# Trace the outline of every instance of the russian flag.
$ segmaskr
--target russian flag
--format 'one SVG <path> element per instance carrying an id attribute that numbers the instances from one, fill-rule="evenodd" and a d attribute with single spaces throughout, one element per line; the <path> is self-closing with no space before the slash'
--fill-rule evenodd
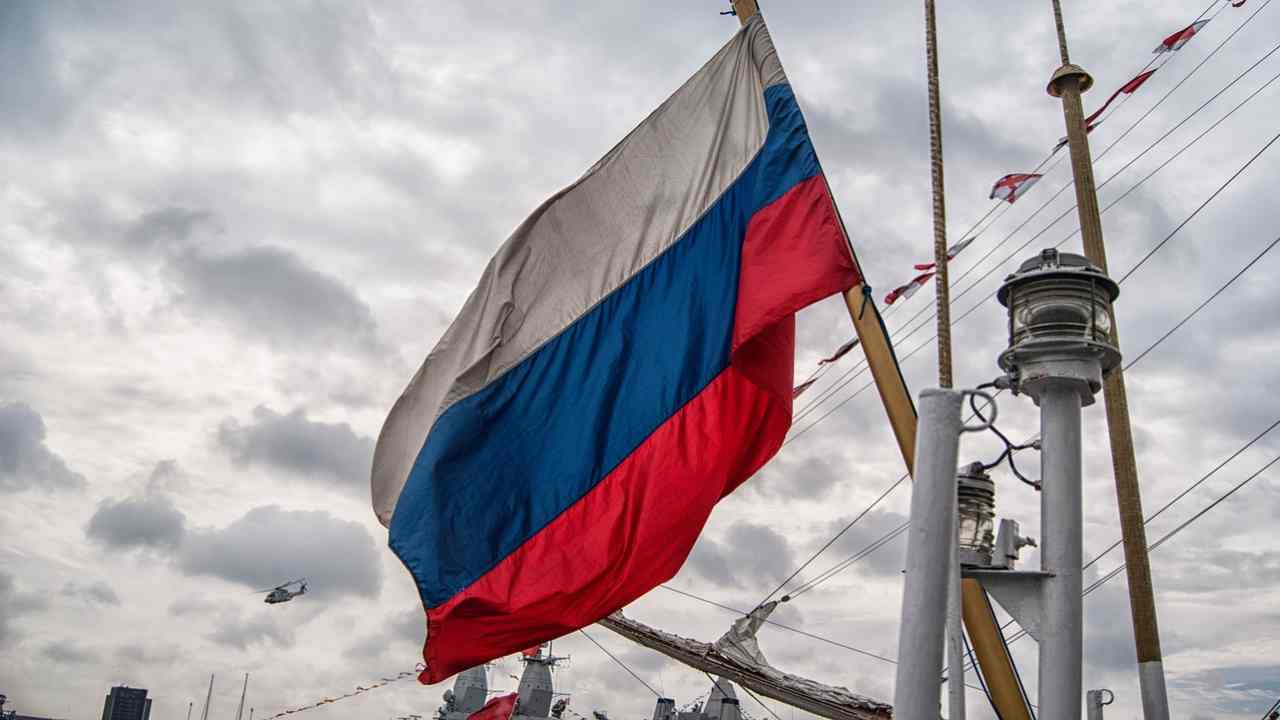
<path id="1" fill-rule="evenodd" d="M 389 531 L 389 544 L 414 576 L 427 613 L 424 683 L 438 682 L 461 670 L 566 634 L 606 616 L 676 574 L 715 504 L 761 467 L 779 448 L 791 424 L 795 311 L 861 281 L 802 117 L 762 19 L 757 15 L 699 71 L 580 179 L 542 204 L 501 247 L 457 317 L 394 406 L 377 441 L 371 481 L 374 511 Z"/>

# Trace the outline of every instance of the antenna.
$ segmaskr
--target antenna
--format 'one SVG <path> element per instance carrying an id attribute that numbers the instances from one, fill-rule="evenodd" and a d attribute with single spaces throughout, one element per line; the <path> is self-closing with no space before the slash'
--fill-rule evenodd
<path id="1" fill-rule="evenodd" d="M 203 709 L 202 710 L 201 720 L 208 720 L 209 707 L 210 705 L 212 691 L 214 684 L 214 674 L 211 674 L 209 687 Z"/>
<path id="2" fill-rule="evenodd" d="M 244 709 L 245 697 L 247 693 L 247 683 L 249 675 L 246 671 L 242 689 L 242 693 L 236 715 L 236 720 L 242 720 L 243 710 Z"/>

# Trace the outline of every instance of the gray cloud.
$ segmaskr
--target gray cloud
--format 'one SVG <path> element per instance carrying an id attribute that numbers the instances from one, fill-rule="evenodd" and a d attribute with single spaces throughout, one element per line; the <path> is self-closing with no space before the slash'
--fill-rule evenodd
<path id="1" fill-rule="evenodd" d="M 1260 717 L 1280 695 L 1280 666 L 1262 663 L 1254 665 L 1234 665 L 1180 674 L 1169 681 L 1170 690 L 1189 697 L 1200 697 L 1210 702 L 1212 708 L 1220 713 L 1235 713 L 1246 714 L 1250 717 Z"/>
<path id="2" fill-rule="evenodd" d="M 176 645 L 155 645 L 135 643 L 127 643 L 116 648 L 112 654 L 117 661 L 141 665 L 166 664 L 173 663 L 183 658 L 184 654 L 180 647 Z"/>
<path id="3" fill-rule="evenodd" d="M 172 549 L 181 544 L 186 533 L 186 518 L 166 495 L 149 494 L 119 500 L 107 499 L 102 501 L 88 523 L 86 533 L 89 538 L 97 541 L 109 548 L 126 550 L 144 548 L 161 550 Z"/>
<path id="4" fill-rule="evenodd" d="M 173 601 L 170 605 L 168 609 L 169 614 L 176 617 L 195 616 L 199 616 L 211 614 L 218 606 L 214 603 L 200 597 L 184 597 Z"/>
<path id="5" fill-rule="evenodd" d="M 46 428 L 42 418 L 35 410 L 22 403 L 0 404 L 0 492 L 13 492 L 34 488 L 46 490 L 61 489 L 78 489 L 86 486 L 84 477 L 70 469 L 62 458 L 50 450 L 45 444 Z"/>
<path id="6" fill-rule="evenodd" d="M 203 452 L 211 427 L 233 414 L 247 433 L 261 424 L 247 410 L 263 403 L 286 418 L 295 407 L 368 434 L 409 375 L 367 352 L 372 324 L 394 353 L 420 359 L 449 321 L 496 244 L 543 198 L 578 175 L 707 57 L 737 25 L 711 8 L 661 0 L 639 16 L 607 3 L 510 5 L 488 0 L 367 9 L 338 2 L 168 4 L 123 0 L 108 9 L 12 0 L 0 3 L 0 59 L 13 78 L 0 88 L 0 157 L 15 168 L 0 247 L 0 398 L 24 398 L 47 416 L 53 438 L 76 436 L 76 452 L 111 451 L 93 482 L 134 481 L 137 458 L 179 457 L 194 477 L 215 478 L 234 451 Z M 769 22 L 877 298 L 928 256 L 928 161 L 917 5 L 771 2 Z M 172 591 L 153 618 L 155 634 L 187 636 L 209 670 L 242 666 L 253 669 L 261 711 L 364 682 L 370 665 L 343 660 L 355 619 L 386 617 L 387 663 L 414 657 L 422 611 L 391 631 L 413 590 L 404 577 L 375 599 L 348 597 L 283 647 L 289 628 L 224 629 L 218 607 L 180 600 L 243 592 L 244 626 L 260 608 L 281 625 L 317 604 L 310 597 L 276 608 L 214 576 L 180 577 L 183 544 L 227 507 L 255 508 L 296 471 L 342 488 L 356 485 L 261 456 L 247 461 L 263 471 L 219 479 L 208 509 L 175 501 L 188 515 L 185 541 L 151 551 L 172 563 L 135 574 L 136 559 L 114 551 L 95 558 L 122 596 L 145 598 L 156 581 Z M 1277 319 L 1269 258 L 1129 375 L 1145 495 L 1153 507 L 1273 420 L 1280 375 L 1270 360 Z M 992 179 L 1029 168 L 1062 132 L 1059 104 L 1044 94 L 1045 72 L 1056 65 L 1051 21 L 1042 5 L 1013 3 L 989 10 L 940 6 L 951 239 L 983 212 Z M 902 469 L 872 387 L 803 437 L 719 508 L 708 538 L 723 552 L 728 528 L 742 517 L 780 531 L 801 561 Z M 1220 545 L 1265 556 L 1277 498 L 1262 478 L 1153 556 L 1170 680 L 1210 667 L 1260 662 L 1259 637 L 1278 622 L 1271 588 L 1197 579 L 1193 565 L 1213 559 L 1187 549 Z M 74 541 L 100 498 L 124 491 L 58 496 L 61 513 L 28 512 L 16 502 L 0 515 L 1 566 L 54 603 L 48 614 L 13 616 L 13 591 L 0 597 L 0 636 L 57 625 L 71 639 L 98 632 L 100 662 L 25 691 L 23 701 L 55 706 L 69 695 L 99 699 L 104 669 L 131 662 L 158 687 L 155 714 L 179 717 L 207 680 L 182 671 L 115 618 L 125 607 L 86 613 L 57 594 L 76 569 L 27 559 Z M 1243 263 L 1275 220 L 1273 156 L 1266 156 L 1125 285 L 1120 312 L 1130 358 Z M 1265 112 L 1244 112 L 1104 218 L 1114 271 L 1127 268 L 1272 132 Z M 1200 6 L 1148 2 L 1067 7 L 1075 55 L 1099 80 L 1085 101 L 1091 110 L 1155 44 L 1152 31 L 1182 27 Z M 900 539 L 799 602 L 815 631 L 891 656 Z M 1101 178 L 1270 45 L 1264 15 L 1098 165 Z M 766 630 L 765 651 L 785 668 L 888 698 L 885 665 L 774 630 Z M 1107 591 L 1123 596 L 1123 576 L 1089 599 L 1090 659 L 1118 694 L 1117 717 L 1139 713 L 1123 604 L 1113 613 Z M 557 679 L 579 707 L 608 707 L 614 716 L 647 714 L 653 700 L 593 647 L 580 642 L 572 666 Z M 1246 15 L 1229 9 L 1094 136 L 1098 153 Z M 957 385 L 990 380 L 1003 330 L 999 306 L 988 304 L 955 327 Z M 1086 410 L 1090 512 L 1101 545 L 1117 535 L 1101 409 Z M 642 606 L 658 626 L 712 639 L 732 615 L 659 592 Z M 1252 679 L 1233 672 L 1177 687 L 1186 717 L 1225 717 L 1218 699 L 1264 692 Z M 851 335 L 837 299 L 799 319 L 800 372 Z M 954 264 L 960 273 L 1066 181 L 1065 161 Z M 655 675 L 644 676 L 685 701 L 706 690 L 706 678 L 676 667 Z M 755 578 L 727 594 L 690 569 L 697 591 L 739 607 L 757 599 Z M 1034 535 L 1035 494 L 1000 491 L 1001 514 L 1018 517 Z M 1011 435 L 1034 427 L 1034 405 L 1009 399 L 1000 409 Z M 903 362 L 913 388 L 933 384 L 932 346 Z M 326 490 L 293 486 L 289 497 L 342 514 Z M 1272 578 L 1271 560 L 1225 556 L 1231 570 Z M 1068 192 L 1013 241 L 1019 243 L 1072 201 Z M 927 291 L 887 318 L 892 329 L 931 300 Z M 370 715 L 404 713 L 388 695 L 365 699 Z M 875 539 L 868 534 L 822 558 L 818 571 Z M 1073 212 L 1020 256 L 1067 236 Z M 998 271 L 958 303 L 957 316 L 998 283 Z M 295 284 L 318 289 L 300 295 L 330 307 L 312 312 L 289 296 Z M 734 588 L 734 559 L 714 551 L 726 587 Z M 46 665 L 43 634 L 19 654 Z M 645 660 L 615 638 L 609 647 L 637 666 Z M 902 343 L 900 357 L 933 332 L 928 324 Z M 89 474 L 80 455 L 50 440 L 74 468 Z M 1192 496 L 1163 522 L 1166 529 L 1197 505 Z M 183 492 L 158 474 L 148 492 Z M 1014 39 L 1017 53 L 974 52 Z M 1102 191 L 1104 203 L 1126 187 L 1128 175 Z M 283 312 L 324 328 L 288 327 Z M 903 509 L 905 488 L 883 506 Z M 1231 623 L 1207 623 L 1230 607 Z"/>
<path id="7" fill-rule="evenodd" d="M 391 647 L 408 644 L 420 647 L 426 634 L 425 613 L 421 607 L 414 607 L 395 615 L 388 621 L 384 631 L 370 634 L 346 647 L 343 652 L 345 658 L 360 660 L 369 660 L 379 657 Z"/>
<path id="8" fill-rule="evenodd" d="M 811 578 L 845 560 L 861 553 L 882 539 L 907 520 L 905 515 L 891 511 L 876 509 L 868 513 L 841 537 L 802 577 Z M 847 584 L 851 575 L 860 575 L 864 577 L 889 577 L 899 574 L 903 567 L 906 544 L 904 535 L 900 535 L 863 557 L 834 577 L 831 586 Z M 814 542 L 814 551 L 848 524 L 852 518 L 840 518 L 826 524 L 823 532 L 818 533 Z"/>
<path id="9" fill-rule="evenodd" d="M 178 492 L 187 488 L 187 477 L 174 459 L 169 459 L 158 462 L 148 477 L 146 487 L 148 493 Z"/>
<path id="10" fill-rule="evenodd" d="M 84 211 L 81 233 L 116 235 L 116 247 L 128 256 L 142 262 L 156 263 L 170 283 L 173 301 L 199 325 L 209 319 L 250 334 L 278 349 L 307 348 L 344 348 L 364 353 L 383 349 L 371 308 L 342 280 L 313 268 L 299 253 L 285 247 L 229 241 L 222 219 L 210 211 L 169 205 L 146 213 L 122 227 L 113 230 L 113 222 L 98 217 L 102 210 L 92 207 Z"/>
<path id="11" fill-rule="evenodd" d="M 327 423 L 309 420 L 301 407 L 284 416 L 262 405 L 254 410 L 252 423 L 243 426 L 233 418 L 225 419 L 219 427 L 217 435 L 219 446 L 229 453 L 237 464 L 244 466 L 255 464 L 291 471 L 322 484 L 336 485 L 348 490 L 367 492 L 367 482 L 373 451 L 373 440 L 357 435 L 347 423 Z"/>
<path id="12" fill-rule="evenodd" d="M 296 634 L 293 628 L 286 625 L 268 612 L 260 612 L 248 619 L 235 614 L 225 615 L 218 620 L 212 633 L 206 637 L 217 644 L 245 650 L 253 646 L 270 643 L 279 648 L 291 648 L 296 642 Z"/>
<path id="13" fill-rule="evenodd" d="M 57 663 L 64 664 L 83 664 L 97 662 L 97 657 L 96 653 L 70 641 L 58 641 L 45 645 L 41 651 L 41 655 Z"/>
<path id="14" fill-rule="evenodd" d="M 763 498 L 782 501 L 801 500 L 820 500 L 827 496 L 840 482 L 842 475 L 827 458 L 811 455 L 797 461 L 795 457 L 783 457 L 765 468 L 742 489 L 755 492 Z M 813 418 L 806 418 L 801 425 L 811 422 Z"/>
<path id="15" fill-rule="evenodd" d="M 307 577 L 310 590 L 302 602 L 349 595 L 375 597 L 382 586 L 381 562 L 372 538 L 360 523 L 343 520 L 323 511 L 288 511 L 272 505 L 255 508 L 223 529 L 197 529 L 190 532 L 178 555 L 179 566 L 186 574 L 214 576 L 252 588 L 267 588 L 295 578 Z"/>
<path id="16" fill-rule="evenodd" d="M 742 520 L 730 526 L 721 542 L 705 534 L 698 540 L 685 565 L 709 583 L 737 588 L 745 588 L 779 582 L 794 569 L 793 555 L 788 539 L 769 527 Z"/>
<path id="17" fill-rule="evenodd" d="M 17 588 L 14 577 L 10 574 L 0 569 L 0 648 L 7 648 L 16 641 L 18 634 L 11 625 L 12 621 L 21 616 L 47 607 L 47 602 L 40 596 L 21 592 Z"/>
<path id="18" fill-rule="evenodd" d="M 112 587 L 104 581 L 95 581 L 91 583 L 84 584 L 69 580 L 64 586 L 60 594 L 64 597 L 75 599 L 82 599 L 88 602 L 103 605 L 120 605 L 120 599 Z"/>
<path id="19" fill-rule="evenodd" d="M 70 111 L 73 99 L 64 88 L 54 69 L 57 65 L 57 53 L 51 45 L 47 25 L 45 3 L 16 1 L 0 4 L 0 63 L 14 73 L 14 78 L 0 87 L 0 131 L 8 131 L 26 138 L 43 135 L 52 127 L 61 125 Z"/>
<path id="20" fill-rule="evenodd" d="M 237 327 L 249 330 L 279 348 L 300 344 L 310 347 L 349 347 L 362 351 L 375 351 L 381 348 L 371 310 L 340 280 L 310 268 L 295 252 L 275 247 L 257 246 L 219 254 L 211 254 L 201 250 L 189 250 L 173 258 L 172 267 L 181 279 L 181 302 L 194 316 L 213 315 Z"/>

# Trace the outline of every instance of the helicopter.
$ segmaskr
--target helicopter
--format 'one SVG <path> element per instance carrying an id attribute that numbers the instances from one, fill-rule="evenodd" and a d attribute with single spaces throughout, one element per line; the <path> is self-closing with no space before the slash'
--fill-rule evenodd
<path id="1" fill-rule="evenodd" d="M 305 577 L 300 579 L 293 580 L 271 588 L 254 591 L 255 593 L 264 592 L 268 593 L 263 601 L 268 604 L 276 604 L 286 602 L 294 598 L 307 592 L 307 585 Z M 288 589 L 292 585 L 298 585 L 297 591 Z"/>

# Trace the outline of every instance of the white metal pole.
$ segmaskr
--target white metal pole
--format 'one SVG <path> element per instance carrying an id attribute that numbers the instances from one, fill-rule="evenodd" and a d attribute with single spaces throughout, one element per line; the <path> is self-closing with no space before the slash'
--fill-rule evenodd
<path id="1" fill-rule="evenodd" d="M 1041 569 L 1050 575 L 1043 584 L 1039 679 L 1040 719 L 1045 720 L 1079 720 L 1082 707 L 1082 570 L 1081 396 L 1075 382 L 1070 380 L 1046 381 L 1037 398 L 1041 410 L 1042 530 Z"/>
<path id="2" fill-rule="evenodd" d="M 941 676 L 938 669 L 942 666 L 950 556 L 956 536 L 955 519 L 956 474 L 963 393 L 951 390 L 930 388 L 922 391 L 919 400 L 919 418 L 914 465 L 915 469 L 911 508 L 896 674 L 894 717 L 898 720 L 937 720 L 940 715 Z"/>

